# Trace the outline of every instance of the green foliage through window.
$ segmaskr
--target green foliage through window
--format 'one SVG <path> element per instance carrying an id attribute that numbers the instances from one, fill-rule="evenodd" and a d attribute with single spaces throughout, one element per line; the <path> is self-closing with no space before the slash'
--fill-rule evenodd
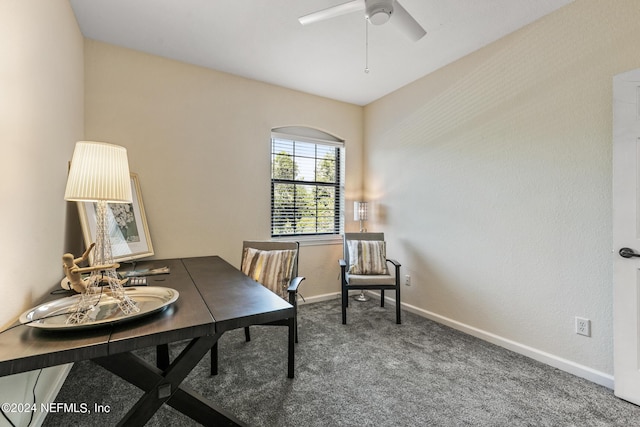
<path id="1" fill-rule="evenodd" d="M 340 234 L 340 147 L 276 138 L 272 138 L 271 167 L 272 172 L 271 185 L 272 214 L 271 227 L 271 236 L 332 234 Z"/>

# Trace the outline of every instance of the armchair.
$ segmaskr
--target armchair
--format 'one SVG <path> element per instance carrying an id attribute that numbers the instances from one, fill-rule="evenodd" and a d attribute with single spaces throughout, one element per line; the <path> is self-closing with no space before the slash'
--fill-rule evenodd
<path id="1" fill-rule="evenodd" d="M 296 314 L 295 325 L 295 342 L 298 343 L 297 304 L 298 287 L 305 278 L 298 276 L 298 262 L 299 242 L 257 241 L 244 241 L 242 254 L 241 271 L 248 276 L 280 296 L 294 306 Z M 211 350 L 211 374 L 216 375 L 218 371 L 217 367 L 218 361 L 217 342 Z M 245 341 L 250 341 L 250 328 L 245 326 Z M 267 325 L 287 325 L 286 321 L 278 321 L 264 324 Z"/>
<path id="2" fill-rule="evenodd" d="M 244 241 L 241 267 L 241 271 L 286 300 L 297 309 L 297 295 L 299 286 L 305 278 L 298 276 L 298 264 L 299 242 Z M 246 341 L 250 341 L 249 327 L 245 327 L 245 333 Z M 298 343 L 297 322 L 296 322 L 295 342 Z"/>
<path id="3" fill-rule="evenodd" d="M 342 324 L 346 324 L 346 312 L 349 302 L 348 294 L 350 290 L 380 290 L 381 296 L 381 307 L 384 307 L 385 299 L 385 290 L 395 290 L 396 298 L 396 323 L 401 325 L 400 270 L 401 264 L 395 260 L 386 258 L 386 246 L 383 233 L 344 233 L 343 240 L 344 259 L 339 260 L 341 272 L 342 316 Z M 389 272 L 388 263 L 394 268 L 394 275 Z"/>

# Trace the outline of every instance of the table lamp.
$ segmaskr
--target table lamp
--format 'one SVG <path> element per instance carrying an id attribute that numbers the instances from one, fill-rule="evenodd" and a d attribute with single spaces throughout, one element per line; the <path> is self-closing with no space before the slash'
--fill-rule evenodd
<path id="1" fill-rule="evenodd" d="M 364 227 L 364 223 L 368 218 L 368 203 L 364 202 L 354 201 L 354 220 L 360 222 L 360 232 L 362 233 L 366 232 L 366 228 Z M 364 302 L 369 300 L 364 293 L 364 290 L 361 290 L 359 295 L 353 298 L 357 301 Z"/>
<path id="2" fill-rule="evenodd" d="M 117 265 L 113 261 L 106 214 L 109 203 L 131 203 L 132 199 L 131 181 L 126 149 L 120 146 L 101 142 L 81 141 L 76 143 L 72 159 L 64 198 L 68 201 L 95 202 L 96 210 L 96 240 L 92 267 L 81 269 L 71 263 L 76 272 L 90 272 L 89 279 L 83 279 L 83 288 L 77 310 L 68 318 L 67 323 L 84 323 L 90 317 L 89 313 L 99 300 L 102 288 L 108 284 L 111 295 L 118 300 L 118 306 L 125 315 L 140 311 L 136 303 L 125 293 L 116 271 Z M 89 253 L 90 247 L 83 258 Z"/>
<path id="3" fill-rule="evenodd" d="M 368 202 L 362 202 L 354 201 L 354 221 L 360 221 L 360 232 L 366 232 L 366 228 L 364 228 L 364 223 L 368 218 Z"/>

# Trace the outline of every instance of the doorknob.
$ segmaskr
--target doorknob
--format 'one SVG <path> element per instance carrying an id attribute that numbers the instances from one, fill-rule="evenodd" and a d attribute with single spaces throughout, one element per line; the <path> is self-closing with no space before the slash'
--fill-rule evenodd
<path id="1" fill-rule="evenodd" d="M 619 255 L 625 258 L 640 257 L 640 254 L 638 254 L 634 253 L 633 249 L 627 248 L 621 248 L 619 251 Z"/>

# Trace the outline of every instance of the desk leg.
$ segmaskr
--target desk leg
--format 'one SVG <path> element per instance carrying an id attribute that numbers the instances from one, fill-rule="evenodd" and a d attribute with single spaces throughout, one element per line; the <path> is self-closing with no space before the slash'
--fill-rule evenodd
<path id="1" fill-rule="evenodd" d="M 212 337 L 202 337 L 192 340 L 165 372 L 163 372 L 145 361 L 130 353 L 122 353 L 101 358 L 93 359 L 94 362 L 146 392 L 134 406 L 128 412 L 118 425 L 135 426 L 143 426 L 165 402 L 196 421 L 204 425 L 226 425 L 235 426 L 244 424 L 228 413 L 187 387 L 180 384 L 218 339 L 221 334 L 217 334 Z"/>
<path id="2" fill-rule="evenodd" d="M 218 375 L 218 343 L 216 342 L 211 349 L 210 353 L 211 365 L 210 370 L 210 374 L 213 376 Z"/>
<path id="3" fill-rule="evenodd" d="M 168 368 L 170 364 L 169 349 L 168 344 L 161 344 L 156 347 L 156 366 L 160 369 L 164 371 Z"/>

